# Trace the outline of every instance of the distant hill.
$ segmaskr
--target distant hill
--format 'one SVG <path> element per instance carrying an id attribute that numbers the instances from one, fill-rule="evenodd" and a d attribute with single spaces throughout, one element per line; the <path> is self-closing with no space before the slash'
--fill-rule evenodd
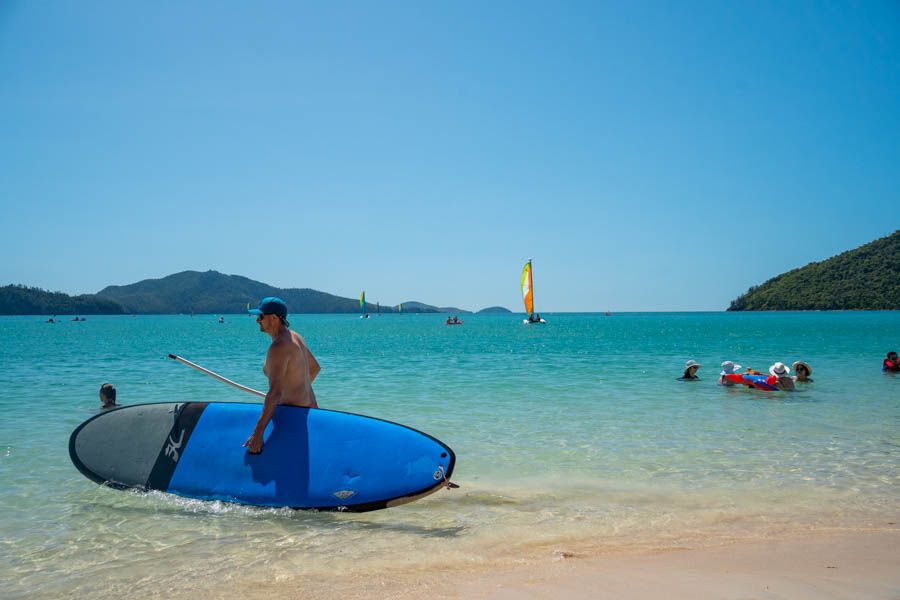
<path id="1" fill-rule="evenodd" d="M 127 311 L 121 304 L 113 300 L 92 295 L 71 296 L 61 292 L 50 292 L 39 288 L 16 285 L 0 287 L 0 314 L 7 315 L 85 315 L 108 314 L 123 314 Z"/>
<path id="2" fill-rule="evenodd" d="M 407 301 L 402 303 L 402 313 L 434 313 L 438 312 L 437 308 L 417 301 Z"/>
<path id="3" fill-rule="evenodd" d="M 786 272 L 750 289 L 731 303 L 728 311 L 798 310 L 900 310 L 900 229 L 892 234 L 820 262 L 813 262 L 803 267 Z"/>
<path id="4" fill-rule="evenodd" d="M 476 314 L 492 314 L 509 313 L 513 312 L 508 309 L 504 307 L 498 306 L 493 306 L 495 307 L 490 307 L 479 310 Z"/>
<path id="5" fill-rule="evenodd" d="M 402 304 L 403 312 L 434 313 L 472 314 L 470 311 L 453 307 L 438 307 L 415 301 L 407 301 Z"/>
<path id="6" fill-rule="evenodd" d="M 200 313 L 230 314 L 245 312 L 248 304 L 254 308 L 262 297 L 279 296 L 286 302 L 290 313 L 347 313 L 360 312 L 359 301 L 355 299 L 345 298 L 311 289 L 283 289 L 236 275 L 227 275 L 214 271 L 185 271 L 159 279 L 149 279 L 125 286 L 109 286 L 98 292 L 98 296 L 117 302 L 132 312 L 157 314 Z M 366 307 L 369 313 L 376 313 L 376 304 L 367 303 Z M 394 308 L 381 306 L 381 312 L 393 312 Z"/>
<path id="7" fill-rule="evenodd" d="M 341 297 L 311 289 L 279 288 L 238 275 L 227 275 L 211 270 L 206 272 L 186 271 L 158 279 L 149 279 L 126 285 L 108 286 L 96 294 L 75 296 L 17 285 L 12 285 L 0 288 L 0 314 L 10 315 L 29 314 L 167 314 L 233 314 L 245 312 L 248 304 L 254 308 L 262 297 L 277 296 L 286 301 L 290 313 L 358 313 L 360 308 L 358 299 Z M 443 313 L 466 314 L 472 312 L 452 307 L 437 307 L 414 301 L 403 302 L 402 309 L 404 313 Z M 381 306 L 367 302 L 366 309 L 371 314 L 397 312 L 396 306 Z"/>

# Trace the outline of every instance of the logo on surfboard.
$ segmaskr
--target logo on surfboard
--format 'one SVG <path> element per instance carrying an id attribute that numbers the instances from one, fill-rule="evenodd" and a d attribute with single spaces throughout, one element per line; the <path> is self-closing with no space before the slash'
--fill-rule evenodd
<path id="1" fill-rule="evenodd" d="M 173 460 L 173 462 L 177 463 L 179 459 L 179 450 L 182 445 L 185 432 L 185 429 L 181 429 L 179 438 L 177 442 L 173 440 L 171 435 L 169 436 L 167 445 L 164 452 L 166 456 L 167 456 Z"/>

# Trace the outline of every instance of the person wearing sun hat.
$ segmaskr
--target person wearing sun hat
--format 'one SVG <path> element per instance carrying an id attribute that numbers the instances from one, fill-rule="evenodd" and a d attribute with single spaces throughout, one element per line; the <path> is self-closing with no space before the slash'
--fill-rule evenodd
<path id="1" fill-rule="evenodd" d="M 780 390 L 787 391 L 792 390 L 795 388 L 793 379 L 790 375 L 790 370 L 784 363 L 776 362 L 768 370 L 772 377 L 767 378 L 767 382 Z"/>
<path id="2" fill-rule="evenodd" d="M 278 405 L 283 404 L 317 409 L 316 397 L 311 384 L 320 371 L 320 366 L 299 334 L 289 329 L 290 324 L 287 320 L 287 306 L 282 299 L 275 297 L 266 297 L 261 300 L 257 308 L 247 311 L 257 316 L 260 331 L 267 333 L 272 339 L 263 368 L 269 382 L 269 389 L 266 395 L 261 414 L 252 434 L 244 444 L 252 455 L 262 452 L 264 432 Z"/>
<path id="3" fill-rule="evenodd" d="M 733 375 L 742 368 L 741 365 L 737 364 L 732 361 L 727 360 L 721 363 L 722 370 L 718 381 L 719 385 L 730 386 L 735 384 L 734 382 L 729 380 L 726 376 Z"/>
<path id="4" fill-rule="evenodd" d="M 750 388 L 765 391 L 791 391 L 795 389 L 793 379 L 790 375 L 790 370 L 787 366 L 780 362 L 776 362 L 769 369 L 770 375 L 763 375 L 749 369 L 747 373 L 741 374 L 725 374 L 720 377 L 729 382 L 742 384 Z"/>
<path id="5" fill-rule="evenodd" d="M 794 378 L 793 378 L 795 382 L 810 382 L 814 381 L 809 377 L 812 373 L 812 369 L 809 364 L 803 361 L 796 361 L 792 364 L 792 368 L 796 374 Z"/>
<path id="6" fill-rule="evenodd" d="M 683 375 L 677 380 L 688 381 L 697 381 L 700 379 L 696 374 L 698 370 L 702 365 L 693 360 L 688 360 L 685 365 L 685 369 Z"/>

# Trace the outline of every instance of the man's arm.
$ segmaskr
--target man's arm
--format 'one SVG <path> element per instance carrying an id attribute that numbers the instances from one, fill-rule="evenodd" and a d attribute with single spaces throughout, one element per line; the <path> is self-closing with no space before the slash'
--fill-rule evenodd
<path id="1" fill-rule="evenodd" d="M 307 347 L 308 363 L 309 380 L 310 386 L 320 371 L 320 365 L 312 354 Z"/>
<path id="2" fill-rule="evenodd" d="M 269 381 L 269 389 L 266 395 L 262 412 L 252 434 L 242 446 L 248 447 L 251 454 L 261 453 L 263 444 L 263 435 L 266 427 L 274 413 L 282 395 L 282 385 L 287 364 L 287 356 L 281 344 L 273 344 L 269 350 L 266 362 L 267 366 L 267 374 Z"/>

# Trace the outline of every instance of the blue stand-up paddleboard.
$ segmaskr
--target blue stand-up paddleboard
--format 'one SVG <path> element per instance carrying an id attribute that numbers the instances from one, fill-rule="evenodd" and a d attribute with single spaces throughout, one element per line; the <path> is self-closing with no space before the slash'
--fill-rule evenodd
<path id="1" fill-rule="evenodd" d="M 120 489 L 158 490 L 196 499 L 225 501 L 259 506 L 360 512 L 386 508 L 417 500 L 449 484 L 455 461 L 453 450 L 435 438 L 405 426 L 365 416 L 328 410 L 279 405 L 266 429 L 262 454 L 251 454 L 242 445 L 255 426 L 263 408 L 261 404 L 206 402 L 131 405 L 97 415 L 81 424 L 70 436 L 69 451 L 74 464 L 89 480 Z"/>

